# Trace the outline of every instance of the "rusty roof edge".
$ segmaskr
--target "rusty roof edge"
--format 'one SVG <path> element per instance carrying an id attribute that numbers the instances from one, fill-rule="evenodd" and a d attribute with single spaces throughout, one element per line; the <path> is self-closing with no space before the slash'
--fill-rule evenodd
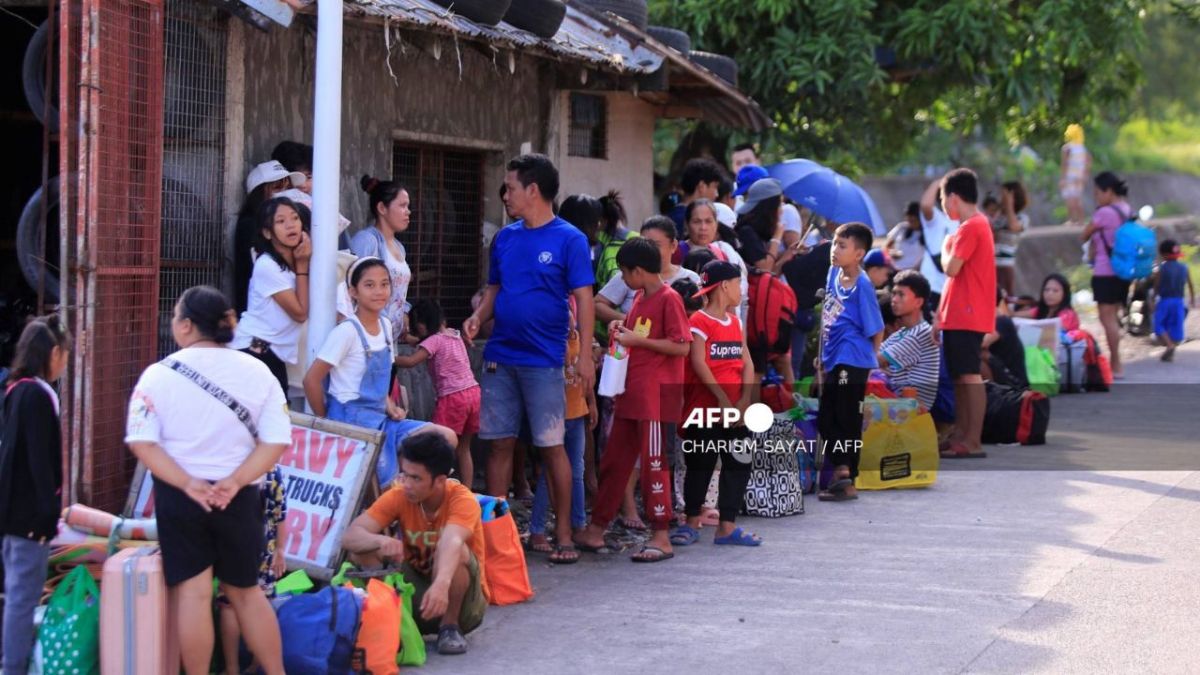
<path id="1" fill-rule="evenodd" d="M 344 20 L 361 24 L 395 26 L 411 30 L 433 33 L 478 42 L 499 49 L 508 49 L 518 52 L 532 52 L 539 57 L 564 63 L 583 64 L 620 75 L 635 76 L 646 74 L 646 70 L 621 61 L 617 62 L 600 54 L 595 58 L 588 58 L 577 52 L 572 54 L 566 46 L 559 46 L 557 50 L 542 44 L 546 39 L 538 38 L 531 44 L 521 44 L 501 34 L 489 35 L 480 28 L 480 32 L 474 34 L 456 29 L 449 19 L 453 12 L 446 8 L 446 16 L 434 16 L 438 20 L 433 23 L 424 23 L 406 18 L 402 15 L 389 15 L 367 11 L 357 3 L 347 2 L 344 9 Z M 316 15 L 316 7 L 315 2 L 297 11 L 298 14 Z M 607 16 L 600 18 L 608 26 Z M 570 5 L 574 9 L 579 10 L 579 5 Z"/>
<path id="2" fill-rule="evenodd" d="M 759 105 L 754 99 L 705 68 L 696 64 L 678 51 L 662 43 L 624 18 L 610 13 L 604 13 L 602 18 L 630 37 L 645 44 L 662 55 L 676 65 L 688 71 L 715 89 L 721 94 L 750 109 L 749 118 L 744 121 L 754 123 L 743 125 L 756 131 L 761 131 L 772 128 L 776 125 L 761 109 Z M 591 8 L 576 2 L 569 2 L 570 7 L 597 17 L 602 14 Z"/>

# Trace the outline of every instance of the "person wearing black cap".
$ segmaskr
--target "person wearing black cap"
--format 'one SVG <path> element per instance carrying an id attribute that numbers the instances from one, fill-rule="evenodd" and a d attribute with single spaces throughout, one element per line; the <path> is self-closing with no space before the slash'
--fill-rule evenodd
<path id="1" fill-rule="evenodd" d="M 702 288 L 694 297 L 705 297 L 705 307 L 689 318 L 692 337 L 689 362 L 684 381 L 684 401 L 685 419 L 690 419 L 697 410 L 737 408 L 742 413 L 750 403 L 755 379 L 743 328 L 737 314 L 741 299 L 739 267 L 728 262 L 715 260 L 705 265 L 702 272 Z M 719 522 L 713 543 L 720 545 L 759 546 L 762 539 L 736 526 L 735 519 L 742 506 L 749 475 L 747 460 L 751 436 L 743 424 L 728 429 L 720 423 L 712 425 L 684 425 L 683 453 L 687 471 L 684 484 L 686 522 L 671 535 L 672 544 L 686 546 L 696 542 L 700 535 L 702 507 L 717 459 L 721 457 L 718 500 Z"/>

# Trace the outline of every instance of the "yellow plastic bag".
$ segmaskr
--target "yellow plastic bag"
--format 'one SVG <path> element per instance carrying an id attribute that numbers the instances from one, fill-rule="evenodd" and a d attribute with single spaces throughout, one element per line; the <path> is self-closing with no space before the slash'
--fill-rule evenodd
<path id="1" fill-rule="evenodd" d="M 936 481 L 939 460 L 937 434 L 931 415 L 920 411 L 916 399 L 882 399 L 867 397 L 863 402 L 864 424 L 865 428 L 856 487 L 862 490 L 927 487 Z"/>

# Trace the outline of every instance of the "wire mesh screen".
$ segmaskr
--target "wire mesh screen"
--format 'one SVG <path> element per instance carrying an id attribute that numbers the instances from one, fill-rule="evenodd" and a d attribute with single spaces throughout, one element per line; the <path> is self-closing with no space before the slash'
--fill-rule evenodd
<path id="1" fill-rule="evenodd" d="M 60 183 L 59 230 L 62 279 L 61 310 L 78 343 L 67 372 L 61 380 L 61 414 L 64 445 L 64 471 L 66 477 L 63 501 L 77 501 L 81 453 L 76 434 L 82 423 L 84 407 L 82 403 L 84 364 L 88 336 L 81 321 L 83 315 L 79 302 L 81 292 L 76 285 L 79 278 L 77 227 L 83 222 L 78 219 L 79 202 L 80 128 L 80 89 L 82 0 L 64 0 L 58 7 L 59 92 L 59 175 Z"/>
<path id="2" fill-rule="evenodd" d="M 88 257 L 83 274 L 86 298 L 84 325 L 87 344 L 81 344 L 85 379 L 83 405 L 88 408 L 80 435 L 83 459 L 80 498 L 92 505 L 118 513 L 124 503 L 134 462 L 123 443 L 127 402 L 138 375 L 155 358 L 160 240 L 163 140 L 163 8 L 161 0 L 87 0 L 83 20 L 84 49 L 80 83 L 87 85 L 82 115 L 87 136 L 81 167 L 84 177 L 79 217 L 83 219 L 85 241 L 77 250 Z"/>
<path id="3" fill-rule="evenodd" d="M 393 177 L 409 189 L 412 215 L 409 229 L 400 235 L 413 273 L 408 299 L 431 298 L 438 300 L 450 325 L 457 325 L 471 314 L 470 300 L 480 286 L 480 268 L 483 186 L 482 175 L 484 158 L 482 153 L 427 146 L 398 143 L 394 146 Z"/>
<path id="4" fill-rule="evenodd" d="M 165 58 L 161 254 L 157 339 L 157 354 L 162 357 L 176 349 L 169 326 L 174 301 L 189 287 L 202 284 L 220 286 L 224 253 L 222 203 L 225 109 L 227 18 L 210 5 L 189 0 L 167 0 L 164 33 Z"/>
<path id="5" fill-rule="evenodd" d="M 570 93 L 570 122 L 568 144 L 568 154 L 571 156 L 602 159 L 607 157 L 607 132 L 606 99 L 599 95 L 576 93 Z"/>

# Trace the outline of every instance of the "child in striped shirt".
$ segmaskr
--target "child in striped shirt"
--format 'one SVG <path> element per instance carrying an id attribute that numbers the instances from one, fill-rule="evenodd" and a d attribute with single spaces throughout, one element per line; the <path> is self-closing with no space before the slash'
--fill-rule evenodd
<path id="1" fill-rule="evenodd" d="M 927 410 L 931 409 L 936 399 L 939 370 L 939 358 L 938 347 L 933 338 L 931 326 L 924 318 L 923 307 L 928 301 L 931 291 L 929 281 L 915 270 L 906 270 L 894 276 L 891 305 L 898 327 L 881 345 L 878 357 L 880 367 L 888 376 L 894 390 L 900 391 L 907 387 L 915 388 L 922 407 Z"/>

